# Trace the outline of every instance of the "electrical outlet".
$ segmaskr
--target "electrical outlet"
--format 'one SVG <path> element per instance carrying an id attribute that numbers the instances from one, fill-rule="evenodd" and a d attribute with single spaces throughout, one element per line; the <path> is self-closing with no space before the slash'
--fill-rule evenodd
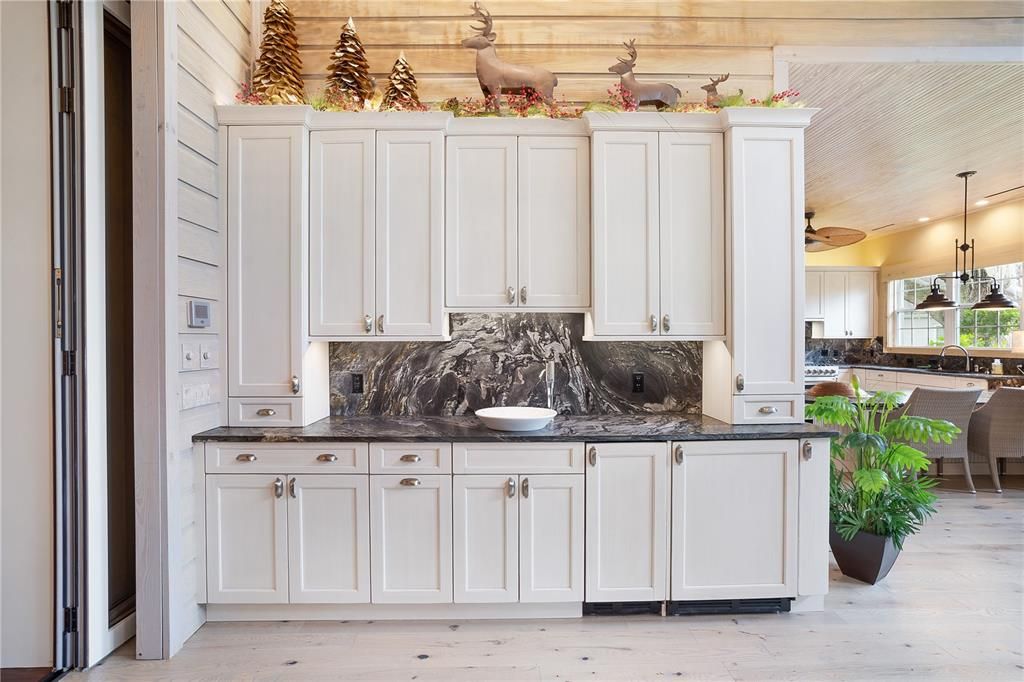
<path id="1" fill-rule="evenodd" d="M 632 375 L 632 393 L 644 393 L 645 389 L 645 378 L 643 372 L 634 372 Z"/>
<path id="2" fill-rule="evenodd" d="M 352 387 L 351 392 L 354 394 L 362 394 L 364 391 L 364 377 L 362 373 L 352 373 Z"/>

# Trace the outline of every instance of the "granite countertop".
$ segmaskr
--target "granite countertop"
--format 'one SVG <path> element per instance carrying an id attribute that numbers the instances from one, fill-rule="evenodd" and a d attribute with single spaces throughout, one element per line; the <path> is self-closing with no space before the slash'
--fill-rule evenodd
<path id="1" fill-rule="evenodd" d="M 474 416 L 425 417 L 391 416 L 329 417 L 305 427 L 219 427 L 192 436 L 194 441 L 291 442 L 364 441 L 389 441 L 393 442 L 442 441 L 462 442 L 493 441 L 513 442 L 559 440 L 615 442 L 620 441 L 681 441 L 758 439 L 772 440 L 835 436 L 838 432 L 821 426 L 806 424 L 771 425 L 731 425 L 708 417 L 683 414 L 641 415 L 559 416 L 545 429 L 527 432 L 504 432 L 488 429 Z"/>
<path id="2" fill-rule="evenodd" d="M 980 373 L 952 371 L 940 371 L 926 368 L 889 366 L 866 364 L 838 364 L 838 368 L 864 369 L 884 371 L 917 373 L 938 376 L 971 378 L 995 381 L 1011 381 L 1017 379 L 1024 379 L 1024 375 L 1005 374 L 1001 375 Z"/>

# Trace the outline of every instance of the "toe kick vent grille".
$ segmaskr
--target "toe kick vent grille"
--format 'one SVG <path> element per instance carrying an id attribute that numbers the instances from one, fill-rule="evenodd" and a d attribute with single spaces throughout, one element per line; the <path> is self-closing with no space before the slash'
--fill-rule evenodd
<path id="1" fill-rule="evenodd" d="M 623 602 L 589 603 L 584 603 L 583 614 L 588 615 L 661 615 L 662 602 L 656 601 L 654 602 Z"/>
<path id="2" fill-rule="evenodd" d="M 672 616 L 718 614 L 752 614 L 790 612 L 791 598 L 772 598 L 767 599 L 708 600 L 667 602 L 667 614 Z"/>

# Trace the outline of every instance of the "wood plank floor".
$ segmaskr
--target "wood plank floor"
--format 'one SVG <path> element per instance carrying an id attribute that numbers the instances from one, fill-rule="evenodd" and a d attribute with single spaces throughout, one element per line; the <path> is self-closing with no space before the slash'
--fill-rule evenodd
<path id="1" fill-rule="evenodd" d="M 831 588 L 824 613 L 749 616 L 653 617 L 586 617 L 581 620 L 434 622 L 297 622 L 210 624 L 202 628 L 172 661 L 136 662 L 131 642 L 100 665 L 73 678 L 96 680 L 135 679 L 196 680 L 249 679 L 271 680 L 674 680 L 875 680 L 915 678 L 933 680 L 1024 680 L 1024 591 L 1024 481 L 1016 479 L 1002 496 L 981 490 L 976 496 L 948 488 L 940 491 L 939 514 L 910 542 L 885 582 L 872 587 L 844 578 L 833 565 Z"/>

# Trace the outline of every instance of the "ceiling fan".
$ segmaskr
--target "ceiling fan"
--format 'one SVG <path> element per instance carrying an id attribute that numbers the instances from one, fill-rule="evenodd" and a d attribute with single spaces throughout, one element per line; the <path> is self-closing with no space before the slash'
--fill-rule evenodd
<path id="1" fill-rule="evenodd" d="M 805 252 L 820 252 L 851 245 L 863 240 L 866 236 L 864 232 L 850 228 L 830 226 L 815 229 L 810 222 L 815 215 L 815 211 L 807 211 L 804 216 L 807 221 L 805 229 Z"/>

